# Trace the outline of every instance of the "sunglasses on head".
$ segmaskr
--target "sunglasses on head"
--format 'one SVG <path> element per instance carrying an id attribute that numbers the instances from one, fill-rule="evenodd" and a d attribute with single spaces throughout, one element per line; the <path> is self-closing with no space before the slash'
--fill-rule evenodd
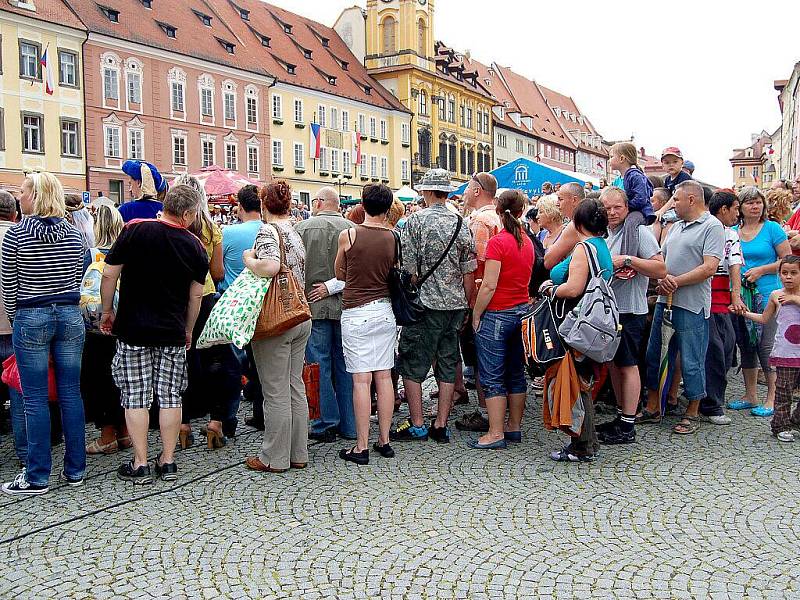
<path id="1" fill-rule="evenodd" d="M 485 191 L 485 188 L 477 176 L 478 174 L 479 173 L 474 173 L 471 177 L 472 181 L 474 181 L 479 185 L 481 189 Z"/>

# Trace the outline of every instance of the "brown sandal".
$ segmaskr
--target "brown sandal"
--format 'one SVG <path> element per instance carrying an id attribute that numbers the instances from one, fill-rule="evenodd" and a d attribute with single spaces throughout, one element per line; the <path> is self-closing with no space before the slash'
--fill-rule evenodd
<path id="1" fill-rule="evenodd" d="M 108 443 L 104 444 L 101 443 L 100 438 L 99 438 L 86 445 L 86 455 L 110 455 L 119 452 L 118 440 L 114 440 Z"/>

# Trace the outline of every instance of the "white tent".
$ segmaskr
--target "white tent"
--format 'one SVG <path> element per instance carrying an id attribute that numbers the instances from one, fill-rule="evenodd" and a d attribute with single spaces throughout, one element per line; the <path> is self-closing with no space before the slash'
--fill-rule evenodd
<path id="1" fill-rule="evenodd" d="M 395 196 L 399 199 L 404 202 L 416 201 L 420 194 L 408 186 L 404 186 L 395 192 Z"/>

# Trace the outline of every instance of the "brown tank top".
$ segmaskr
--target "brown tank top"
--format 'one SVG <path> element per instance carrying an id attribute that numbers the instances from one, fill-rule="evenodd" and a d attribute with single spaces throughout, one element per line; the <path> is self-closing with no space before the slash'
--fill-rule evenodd
<path id="1" fill-rule="evenodd" d="M 395 262 L 395 241 L 393 233 L 386 229 L 357 225 L 355 238 L 350 249 L 345 253 L 346 277 L 342 300 L 343 309 L 355 308 L 376 300 L 390 297 L 388 282 L 389 271 Z"/>

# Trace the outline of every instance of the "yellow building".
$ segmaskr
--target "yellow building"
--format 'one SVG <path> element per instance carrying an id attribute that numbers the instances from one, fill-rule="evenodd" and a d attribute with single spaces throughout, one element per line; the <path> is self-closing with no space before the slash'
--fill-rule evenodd
<path id="1" fill-rule="evenodd" d="M 751 145 L 745 148 L 734 149 L 733 157 L 729 159 L 732 169 L 733 188 L 737 190 L 747 186 L 755 186 L 767 190 L 773 182 L 775 173 L 773 169 L 768 170 L 767 165 L 772 164 L 769 153 L 772 146 L 771 137 L 765 130 L 760 133 L 751 135 Z"/>
<path id="2" fill-rule="evenodd" d="M 412 178 L 415 183 L 429 167 L 438 166 L 448 169 L 458 181 L 466 181 L 474 171 L 491 170 L 492 156 L 491 110 L 495 101 L 482 80 L 477 66 L 469 57 L 448 47 L 434 38 L 434 0 L 367 0 L 364 51 L 364 61 L 369 73 L 414 113 L 411 138 Z M 350 44 L 351 48 L 359 47 L 358 31 L 354 30 Z"/>
<path id="3" fill-rule="evenodd" d="M 84 26 L 60 0 L 12 0 L 5 3 L 0 11 L 0 34 L 2 63 L 0 109 L 0 188 L 17 190 L 28 172 L 49 171 L 56 175 L 68 191 L 86 190 L 82 45 L 87 36 Z M 47 75 L 39 60 L 46 51 L 53 81 L 52 96 L 46 92 Z"/>

